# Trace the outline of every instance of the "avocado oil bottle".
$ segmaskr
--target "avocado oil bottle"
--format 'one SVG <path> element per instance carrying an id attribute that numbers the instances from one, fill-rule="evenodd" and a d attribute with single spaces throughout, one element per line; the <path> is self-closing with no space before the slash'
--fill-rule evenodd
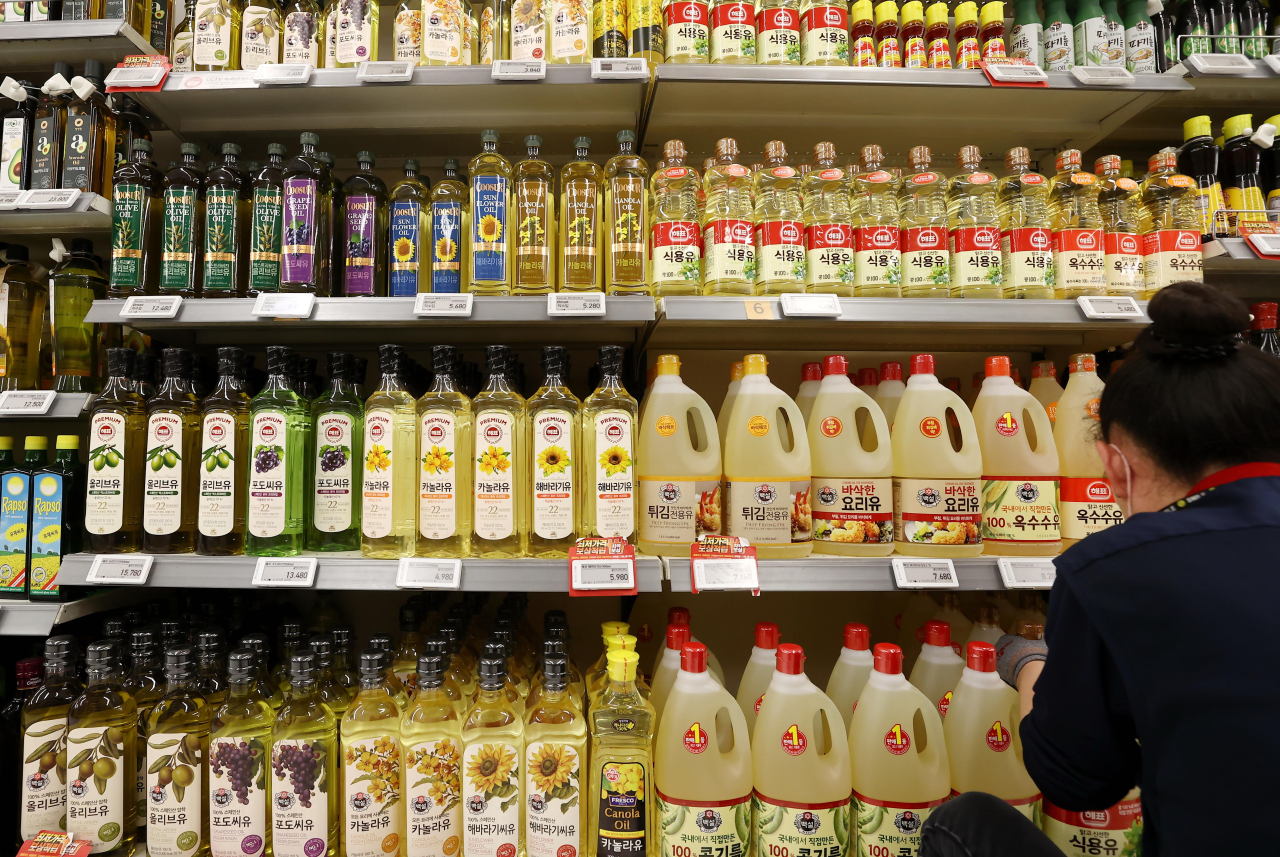
<path id="1" fill-rule="evenodd" d="M 197 527 L 196 552 L 202 555 L 219 556 L 239 555 L 243 550 L 246 497 L 241 484 L 248 456 L 250 398 L 245 388 L 245 352 L 237 347 L 220 347 L 218 351 L 218 377 L 214 390 L 201 403 L 200 458 L 196 471 L 198 478 L 196 523 Z"/>
<path id="2" fill-rule="evenodd" d="M 194 550 L 198 469 L 196 465 L 201 426 L 199 401 L 190 388 L 192 367 L 191 352 L 177 348 L 165 348 L 163 355 L 163 380 L 156 396 L 147 403 L 147 430 L 143 494 L 143 552 L 155 554 L 187 553 Z"/>
<path id="3" fill-rule="evenodd" d="M 335 857 L 339 852 L 339 831 L 342 790 L 335 778 L 339 775 L 337 762 L 339 749 L 338 722 L 331 709 L 318 695 L 315 656 L 309 652 L 292 655 L 289 664 L 290 690 L 276 717 L 271 738 L 271 767 L 269 792 L 272 796 L 273 849 L 275 857 Z"/>
<path id="4" fill-rule="evenodd" d="M 182 143 L 181 148 L 181 161 L 165 174 L 162 245 L 159 284 L 160 293 L 192 298 L 200 298 L 201 252 L 203 240 L 205 175 L 198 162 L 200 146 L 194 143 Z"/>
<path id="5" fill-rule="evenodd" d="M 75 95 L 67 104 L 64 146 L 61 162 L 61 178 L 59 186 L 64 189 L 73 188 L 110 197 L 112 176 L 115 166 L 116 116 L 105 94 L 103 65 L 97 59 L 87 59 L 80 80 L 88 86 L 77 84 Z"/>
<path id="6" fill-rule="evenodd" d="M 267 383 L 252 400 L 250 407 L 250 460 L 246 469 L 247 474 L 245 554 L 253 556 L 294 556 L 301 552 L 305 533 L 305 490 L 306 459 L 310 445 L 310 420 L 307 405 L 290 386 L 288 375 L 291 350 L 280 345 L 267 348 Z"/>
<path id="7" fill-rule="evenodd" d="M 472 550 L 476 556 L 488 558 L 512 558 L 526 555 L 528 542 L 527 503 L 524 486 L 528 470 L 526 436 L 527 413 L 525 400 L 513 387 L 508 378 L 509 349 L 501 344 L 486 347 L 487 381 L 472 403 L 475 423 L 473 510 Z"/>
<path id="8" fill-rule="evenodd" d="M 259 855 L 271 852 L 270 793 L 266 787 L 271 767 L 271 735 L 275 715 L 257 683 L 257 661 L 253 652 L 242 649 L 231 652 L 228 660 L 227 697 L 213 716 L 208 753 L 209 775 L 210 857 L 242 857 L 252 844 L 261 842 Z"/>
<path id="9" fill-rule="evenodd" d="M 530 464 L 529 497 L 530 515 L 529 554 L 536 557 L 564 557 L 578 536 L 581 520 L 576 467 L 581 449 L 579 414 L 581 403 L 568 387 L 568 352 L 563 346 L 544 346 L 542 353 L 542 364 L 545 376 L 541 386 L 528 401 L 528 460 Z"/>
<path id="10" fill-rule="evenodd" d="M 137 551 L 141 539 L 142 493 L 145 465 L 143 461 L 144 445 L 148 422 L 144 402 L 134 388 L 133 380 L 135 352 L 126 348 L 112 348 L 107 351 L 107 379 L 102 391 L 89 404 L 89 467 L 86 481 L 85 528 L 85 547 L 89 553 L 116 553 Z"/>
<path id="11" fill-rule="evenodd" d="M 360 503 L 355 492 L 355 476 L 361 474 L 364 404 L 356 394 L 353 378 L 354 362 L 351 355 L 343 352 L 330 352 L 328 356 L 329 388 L 311 402 L 312 429 L 314 437 L 314 463 L 312 469 L 311 513 L 309 517 L 307 549 L 317 551 L 355 551 L 360 547 Z"/>
<path id="12" fill-rule="evenodd" d="M 382 683 L 382 653 L 366 652 L 361 654 L 359 662 L 360 691 L 341 719 L 341 734 L 343 753 L 344 812 L 342 850 L 345 857 L 385 857 L 389 850 L 395 856 L 400 850 L 385 848 L 387 842 L 401 842 L 404 837 L 405 808 L 401 800 L 403 758 L 400 734 L 400 709 Z"/>
<path id="13" fill-rule="evenodd" d="M 112 193 L 112 255 L 107 297 L 112 298 L 126 298 L 131 296 L 157 293 L 160 269 L 163 210 L 163 177 L 152 158 L 152 142 L 139 138 L 133 142 L 129 160 L 114 171 Z"/>
<path id="14" fill-rule="evenodd" d="M 153 857 L 207 857 L 209 850 L 207 755 L 213 714 L 213 708 L 204 697 L 197 683 L 196 664 L 192 648 L 181 647 L 166 650 L 164 658 L 166 685 L 164 695 L 149 714 L 147 733 L 148 810 L 147 819 L 147 850 Z"/>
<path id="15" fill-rule="evenodd" d="M 584 510 L 581 536 L 620 537 L 633 542 L 635 526 L 635 428 L 637 417 L 637 402 L 627 391 L 621 379 L 625 350 L 620 346 L 610 345 L 599 348 L 598 361 L 600 380 L 596 389 L 582 404 L 583 459 L 587 466 L 584 482 L 588 487 L 583 496 Z"/>
<path id="16" fill-rule="evenodd" d="M 44 683 L 24 700 L 20 713 L 22 766 L 20 771 L 6 771 L 6 777 L 20 776 L 19 837 L 25 841 L 43 830 L 67 829 L 67 716 L 70 707 L 81 691 L 76 674 L 75 639 L 67 634 L 47 638 L 44 645 Z M 79 780 L 78 767 L 73 773 Z"/>
<path id="17" fill-rule="evenodd" d="M 407 388 L 406 358 L 400 345 L 382 345 L 379 350 L 381 377 L 378 387 L 365 403 L 361 519 L 361 552 L 365 557 L 387 559 L 413 556 L 416 550 L 416 506 L 417 482 L 415 478 L 416 420 L 415 400 Z"/>
<path id="18" fill-rule="evenodd" d="M 470 554 L 472 533 L 473 421 L 472 402 L 460 389 L 457 377 L 457 349 L 450 345 L 437 345 L 431 348 L 434 374 L 431 387 L 417 400 L 419 485 L 417 555 L 431 557 L 464 557 Z"/>

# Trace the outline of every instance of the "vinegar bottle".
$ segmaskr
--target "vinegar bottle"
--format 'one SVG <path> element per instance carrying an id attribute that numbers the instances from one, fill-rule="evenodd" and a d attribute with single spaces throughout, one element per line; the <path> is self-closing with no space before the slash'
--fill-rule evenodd
<path id="1" fill-rule="evenodd" d="M 820 142 L 813 147 L 814 168 L 804 177 L 804 222 L 806 226 L 806 291 L 813 293 L 831 293 L 847 296 L 854 295 L 855 269 L 852 212 L 845 171 L 836 166 L 836 149 L 832 142 Z"/>
<path id="2" fill-rule="evenodd" d="M 902 381 L 902 364 L 895 361 L 881 363 L 879 371 L 879 381 L 875 388 L 874 399 L 876 404 L 880 407 L 890 431 L 892 431 L 898 408 L 907 385 Z"/>
<path id="3" fill-rule="evenodd" d="M 892 173 L 882 168 L 884 153 L 880 145 L 867 145 L 861 149 L 863 169 L 851 177 L 852 192 L 851 199 L 856 246 L 855 261 L 855 294 L 860 297 L 899 297 L 901 280 L 899 182 Z M 880 7 L 893 0 L 885 0 Z"/>
<path id="4" fill-rule="evenodd" d="M 805 362 L 802 367 L 802 379 L 794 399 L 807 425 L 812 411 L 814 401 L 823 377 L 823 364 L 816 362 Z"/>
<path id="5" fill-rule="evenodd" d="M 164 351 L 164 376 L 159 392 L 147 405 L 146 456 L 141 464 L 145 469 L 143 492 L 143 551 L 150 553 L 189 553 L 195 548 L 195 517 L 199 478 L 200 408 L 198 399 L 190 389 L 192 365 L 190 351 L 167 347 Z"/>
<path id="6" fill-rule="evenodd" d="M 870 629 L 861 623 L 847 623 L 843 630 L 843 644 L 824 691 L 844 717 L 846 731 L 871 672 L 873 664 L 870 649 Z"/>
<path id="7" fill-rule="evenodd" d="M 321 791 L 317 783 L 335 784 L 339 773 L 339 738 L 337 717 L 317 693 L 316 657 L 307 650 L 290 657 L 288 667 L 290 691 L 277 713 L 271 737 L 271 770 L 268 781 L 273 799 L 272 817 L 274 854 L 278 857 L 336 857 L 339 853 L 340 818 L 341 814 L 340 790 L 331 786 Z"/>
<path id="8" fill-rule="evenodd" d="M 400 731 L 400 712 L 396 703 L 382 685 L 381 653 L 365 652 L 359 658 L 360 691 L 342 717 L 340 729 L 342 750 L 343 784 L 342 853 L 349 857 L 379 857 L 386 853 L 384 846 L 388 839 L 397 843 L 404 838 L 404 810 L 391 811 L 401 800 L 400 788 L 405 779 Z"/>
<path id="9" fill-rule="evenodd" d="M 466 465 L 474 468 L 472 503 L 473 549 L 479 557 L 508 558 L 522 555 L 527 551 L 528 515 L 522 490 L 527 469 L 527 451 L 524 444 L 526 416 L 525 399 L 509 385 L 506 373 L 509 352 L 506 346 L 492 344 L 485 349 L 488 375 L 484 389 L 473 400 L 475 435 L 474 460 Z"/>
<path id="10" fill-rule="evenodd" d="M 88 405 L 90 447 L 85 506 L 85 550 L 95 553 L 117 553 L 138 551 L 141 536 L 142 488 L 145 477 L 143 461 L 147 428 L 147 418 L 143 399 L 134 389 L 132 378 L 136 356 L 133 350 L 126 348 L 107 349 L 107 378 L 102 390 Z"/>
<path id="11" fill-rule="evenodd" d="M 754 631 L 754 643 L 739 683 L 736 700 L 746 719 L 748 729 L 753 730 L 765 693 L 774 671 L 778 646 L 780 641 L 780 631 L 777 624 L 770 622 L 761 622 L 756 624 Z"/>
<path id="12" fill-rule="evenodd" d="M 581 525 L 578 463 L 582 448 L 579 413 L 582 404 L 567 386 L 568 352 L 563 346 L 543 346 L 542 361 L 545 378 L 539 389 L 528 401 L 527 427 L 530 435 L 526 445 L 529 450 L 531 496 L 527 502 L 531 509 L 529 541 L 529 553 L 536 557 L 564 557 L 575 541 Z"/>
<path id="13" fill-rule="evenodd" d="M 596 390 L 582 403 L 581 416 L 582 448 L 586 469 L 583 473 L 589 488 L 584 497 L 580 536 L 617 537 L 634 542 L 636 517 L 635 446 L 638 405 L 620 380 L 625 352 L 621 346 L 601 346 L 598 352 L 599 381 Z"/>
<path id="14" fill-rule="evenodd" d="M 948 238 L 947 179 L 931 169 L 931 150 L 925 146 L 911 147 L 908 157 L 909 170 L 901 185 L 899 201 L 902 233 L 902 293 L 904 297 L 948 297 L 951 279 L 951 263 Z"/>
<path id="15" fill-rule="evenodd" d="M 165 693 L 148 716 L 147 733 L 148 851 L 164 857 L 175 857 L 188 851 L 186 844 L 195 835 L 194 855 L 209 854 L 207 755 L 214 708 L 205 698 L 197 684 L 193 650 L 184 647 L 167 649 L 165 656 Z"/>
<path id="16" fill-rule="evenodd" d="M 758 267 L 755 278 L 755 294 L 776 294 L 804 292 L 805 266 L 803 207 L 800 179 L 795 169 L 786 164 L 787 156 L 785 144 L 778 140 L 770 140 L 764 146 L 764 167 L 756 173 L 754 181 L 755 215 L 755 251 Z"/>
<path id="17" fill-rule="evenodd" d="M 1090 534 L 1121 522 L 1122 518 L 1096 448 L 1099 417 L 1098 407 L 1105 384 L 1097 377 L 1095 356 L 1089 353 L 1081 353 L 1070 357 L 1068 384 L 1058 401 L 1054 438 L 1058 453 L 1061 478 L 1061 525 L 1063 546 L 1068 547 Z"/>
<path id="18" fill-rule="evenodd" d="M 702 218 L 703 250 L 705 257 L 703 268 L 703 289 L 705 294 L 726 294 L 749 295 L 753 293 L 757 264 L 753 241 L 754 217 L 751 174 L 746 167 L 738 162 L 738 144 L 733 138 L 722 138 L 715 144 L 716 160 L 704 173 L 703 184 L 705 203 Z"/>
<path id="19" fill-rule="evenodd" d="M 658 665 L 652 676 L 652 689 L 650 701 L 654 708 L 656 722 L 660 722 L 667 699 L 680 668 L 681 652 L 684 646 L 691 638 L 691 628 L 687 625 L 668 624 L 664 635 Z"/>
<path id="20" fill-rule="evenodd" d="M 417 447 L 415 401 L 406 386 L 404 352 L 400 346 L 382 345 L 379 350 L 381 377 L 378 387 L 365 403 L 363 454 L 363 478 L 361 512 L 361 553 L 366 557 L 387 559 L 412 556 L 416 548 L 416 481 L 413 477 L 415 456 Z"/>
<path id="21" fill-rule="evenodd" d="M 946 717 L 957 682 L 964 667 L 964 660 L 958 656 L 952 646 L 951 627 L 946 621 L 930 620 L 923 625 L 923 644 L 910 674 L 910 681 L 930 702 L 941 716 Z"/>
<path id="22" fill-rule="evenodd" d="M 456 705 L 444 689 L 445 658 L 439 655 L 424 655 L 418 662 L 418 691 L 401 717 L 400 731 L 404 755 L 403 781 L 406 811 L 414 821 L 407 825 L 404 857 L 435 857 L 449 849 L 458 854 L 463 828 L 461 749 L 461 729 Z"/>
<path id="23" fill-rule="evenodd" d="M 239 555 L 243 547 L 246 498 L 240 481 L 249 458 L 249 416 L 250 398 L 244 386 L 245 352 L 237 347 L 218 348 L 218 380 L 214 391 L 201 402 L 200 465 L 197 469 L 197 529 L 196 552 L 203 555 Z"/>
<path id="24" fill-rule="evenodd" d="M 457 378 L 457 349 L 450 345 L 437 345 L 432 348 L 433 372 L 432 385 L 417 402 L 419 457 L 418 556 L 461 557 L 470 554 L 472 532 L 472 461 L 474 457 L 473 417 L 471 400 L 459 389 Z"/>

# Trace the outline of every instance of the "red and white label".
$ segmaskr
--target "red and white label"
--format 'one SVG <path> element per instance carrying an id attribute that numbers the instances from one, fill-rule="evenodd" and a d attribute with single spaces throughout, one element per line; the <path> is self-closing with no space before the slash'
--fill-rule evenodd
<path id="1" fill-rule="evenodd" d="M 953 271 L 952 284 L 960 288 L 1000 288 L 1003 280 L 1003 262 L 1000 252 L 1000 231 L 996 226 L 956 227 L 950 233 Z"/>
<path id="2" fill-rule="evenodd" d="M 1004 725 L 1001 721 L 995 721 L 987 733 L 986 740 L 987 747 L 995 752 L 1005 752 L 1011 746 L 1011 734 L 1008 727 Z"/>
<path id="3" fill-rule="evenodd" d="M 708 27 L 710 16 L 707 4 L 690 0 L 679 0 L 667 5 L 664 10 L 666 52 L 668 57 L 684 56 L 706 58 L 708 51 Z M 684 168 L 673 168 L 682 170 L 681 177 L 688 171 Z"/>
<path id="4" fill-rule="evenodd" d="M 949 710 L 950 705 L 954 697 L 954 691 L 949 690 L 937 701 L 937 706 L 940 716 L 945 718 Z"/>
<path id="5" fill-rule="evenodd" d="M 1144 265 L 1141 237 L 1135 233 L 1107 232 L 1104 236 L 1104 260 L 1105 264 L 1107 293 L 1111 295 L 1128 295 L 1136 296 L 1144 288 Z"/>
<path id="6" fill-rule="evenodd" d="M 898 285 L 901 278 L 900 231 L 897 226 L 877 225 L 860 227 L 855 230 L 856 253 L 855 262 L 856 285 L 861 286 L 873 286 Z M 868 180 L 879 181 L 868 176 Z"/>
<path id="7" fill-rule="evenodd" d="M 903 755 L 909 751 L 911 744 L 911 740 L 909 734 L 901 724 L 894 724 L 885 735 L 884 739 L 885 747 L 892 755 Z"/>
<path id="8" fill-rule="evenodd" d="M 800 16 L 797 9 L 784 7 L 776 7 L 761 10 L 758 19 L 758 61 L 763 64 L 799 64 L 801 59 L 800 32 Z"/>
<path id="9" fill-rule="evenodd" d="M 1184 280 L 1201 281 L 1203 277 L 1203 262 L 1199 229 L 1167 229 L 1143 235 L 1144 259 L 1144 284 L 1147 291 L 1155 291 L 1175 282 Z"/>
<path id="10" fill-rule="evenodd" d="M 952 69 L 952 60 L 949 39 L 944 36 L 929 41 L 927 47 L 928 67 L 934 69 Z"/>
<path id="11" fill-rule="evenodd" d="M 707 749 L 709 742 L 707 734 L 700 722 L 694 722 L 685 733 L 683 739 L 683 744 L 686 750 L 692 754 L 697 755 L 703 753 Z"/>
<path id="12" fill-rule="evenodd" d="M 804 282 L 805 244 L 805 230 L 802 222 L 793 220 L 775 220 L 762 222 L 755 227 L 756 243 L 759 262 L 757 280 L 761 282 L 791 281 L 798 284 Z"/>
<path id="13" fill-rule="evenodd" d="M 1062 537 L 1068 539 L 1082 539 L 1091 534 L 1123 522 L 1123 515 L 1115 501 L 1111 486 L 1104 477 L 1062 477 L 1060 481 L 1060 523 Z"/>
<path id="14" fill-rule="evenodd" d="M 664 221 L 654 223 L 651 230 L 651 248 L 653 281 L 660 284 L 684 282 L 701 283 L 701 237 L 698 225 L 692 221 Z"/>
<path id="15" fill-rule="evenodd" d="M 1047 800 L 1043 802 L 1044 815 L 1049 819 L 1073 827 L 1102 831 L 1128 831 L 1136 821 L 1140 821 L 1142 817 L 1141 799 L 1126 799 L 1107 809 L 1076 812 L 1065 810 L 1054 805 Z"/>
<path id="16" fill-rule="evenodd" d="M 850 51 L 851 63 L 854 67 L 876 67 L 876 52 L 874 40 L 868 36 L 862 36 L 853 40 Z"/>
<path id="17" fill-rule="evenodd" d="M 755 259 L 755 249 L 752 239 L 753 228 L 750 221 L 725 219 L 709 222 L 703 230 L 703 245 L 706 256 L 706 280 L 745 280 L 749 263 L 753 263 Z"/>
<path id="18" fill-rule="evenodd" d="M 1056 287 L 1061 290 L 1096 290 L 1100 293 L 1105 287 L 1105 261 L 1102 229 L 1066 229 L 1054 233 Z"/>
<path id="19" fill-rule="evenodd" d="M 801 755 L 807 750 L 808 744 L 807 736 L 799 729 L 797 724 L 791 724 L 784 732 L 781 738 L 781 744 L 782 748 L 788 755 L 795 756 Z"/>
<path id="20" fill-rule="evenodd" d="M 877 45 L 877 65 L 882 68 L 901 68 L 903 63 L 901 45 L 900 40 L 895 36 L 890 36 L 880 40 Z"/>
<path id="21" fill-rule="evenodd" d="M 745 57 L 753 61 L 756 54 L 754 44 L 756 39 L 755 16 L 755 8 L 753 4 L 742 2 L 717 3 L 710 11 L 711 35 L 711 61 L 715 62 L 730 58 Z"/>
<path id="22" fill-rule="evenodd" d="M 841 284 L 850 285 L 854 282 L 854 232 L 850 224 L 812 224 L 806 228 L 807 260 L 806 270 L 808 284 L 812 286 Z"/>
<path id="23" fill-rule="evenodd" d="M 822 5 L 809 8 L 802 16 L 803 43 L 802 48 L 803 61 L 807 64 L 816 64 L 834 60 L 847 61 L 848 51 L 848 18 L 847 9 L 843 6 Z"/>
<path id="24" fill-rule="evenodd" d="M 962 69 L 976 69 L 980 67 L 981 51 L 977 38 L 965 38 L 959 40 L 956 45 L 956 67 Z"/>
<path id="25" fill-rule="evenodd" d="M 1016 436 L 1020 428 L 1020 424 L 1012 412 L 1006 411 L 998 417 L 995 423 L 995 428 L 998 434 L 1005 437 L 1011 437 Z"/>
<path id="26" fill-rule="evenodd" d="M 903 65 L 907 68 L 927 68 L 928 60 L 925 39 L 920 36 L 911 36 L 904 39 L 903 56 Z"/>
<path id="27" fill-rule="evenodd" d="M 947 230 L 941 226 L 910 227 L 902 231 L 902 278 L 904 287 L 934 287 L 946 289 L 950 282 L 950 256 L 947 245 Z"/>
<path id="28" fill-rule="evenodd" d="M 1051 288 L 1053 267 L 1052 234 L 1048 229 L 1037 227 L 1021 227 L 1002 232 L 1002 248 L 1007 258 L 1007 269 L 1005 275 L 1005 286 L 1012 290 L 1019 291 Z"/>

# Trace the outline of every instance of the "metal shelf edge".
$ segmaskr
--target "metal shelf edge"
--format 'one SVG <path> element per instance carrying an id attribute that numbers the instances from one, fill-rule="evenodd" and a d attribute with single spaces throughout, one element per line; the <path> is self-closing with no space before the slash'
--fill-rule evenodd
<path id="1" fill-rule="evenodd" d="M 787 560 L 759 560 L 758 567 L 760 590 L 775 592 L 880 592 L 899 591 L 895 584 L 890 558 L 839 557 L 815 555 L 808 558 Z M 961 590 L 1002 590 L 1004 586 L 997 569 L 995 557 L 953 559 Z M 672 592 L 691 592 L 691 562 L 685 558 L 664 558 Z"/>

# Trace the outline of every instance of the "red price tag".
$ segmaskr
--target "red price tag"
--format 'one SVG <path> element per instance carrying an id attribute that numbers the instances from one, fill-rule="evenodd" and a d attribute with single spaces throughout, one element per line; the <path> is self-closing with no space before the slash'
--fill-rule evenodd
<path id="1" fill-rule="evenodd" d="M 569 550 L 568 564 L 569 574 L 569 592 L 570 596 L 635 595 L 638 591 L 634 547 L 623 538 L 615 537 L 606 538 L 595 537 L 579 539 Z"/>
<path id="2" fill-rule="evenodd" d="M 749 590 L 754 595 L 759 595 L 759 582 L 755 548 L 739 537 L 715 535 L 702 535 L 691 545 L 690 560 L 690 591 L 696 594 L 704 590 Z"/>
<path id="3" fill-rule="evenodd" d="M 1048 86 L 1048 80 L 1045 72 L 1026 59 L 1009 57 L 985 60 L 980 63 L 980 67 L 992 86 L 1007 87 L 1035 87 L 1044 88 Z"/>

